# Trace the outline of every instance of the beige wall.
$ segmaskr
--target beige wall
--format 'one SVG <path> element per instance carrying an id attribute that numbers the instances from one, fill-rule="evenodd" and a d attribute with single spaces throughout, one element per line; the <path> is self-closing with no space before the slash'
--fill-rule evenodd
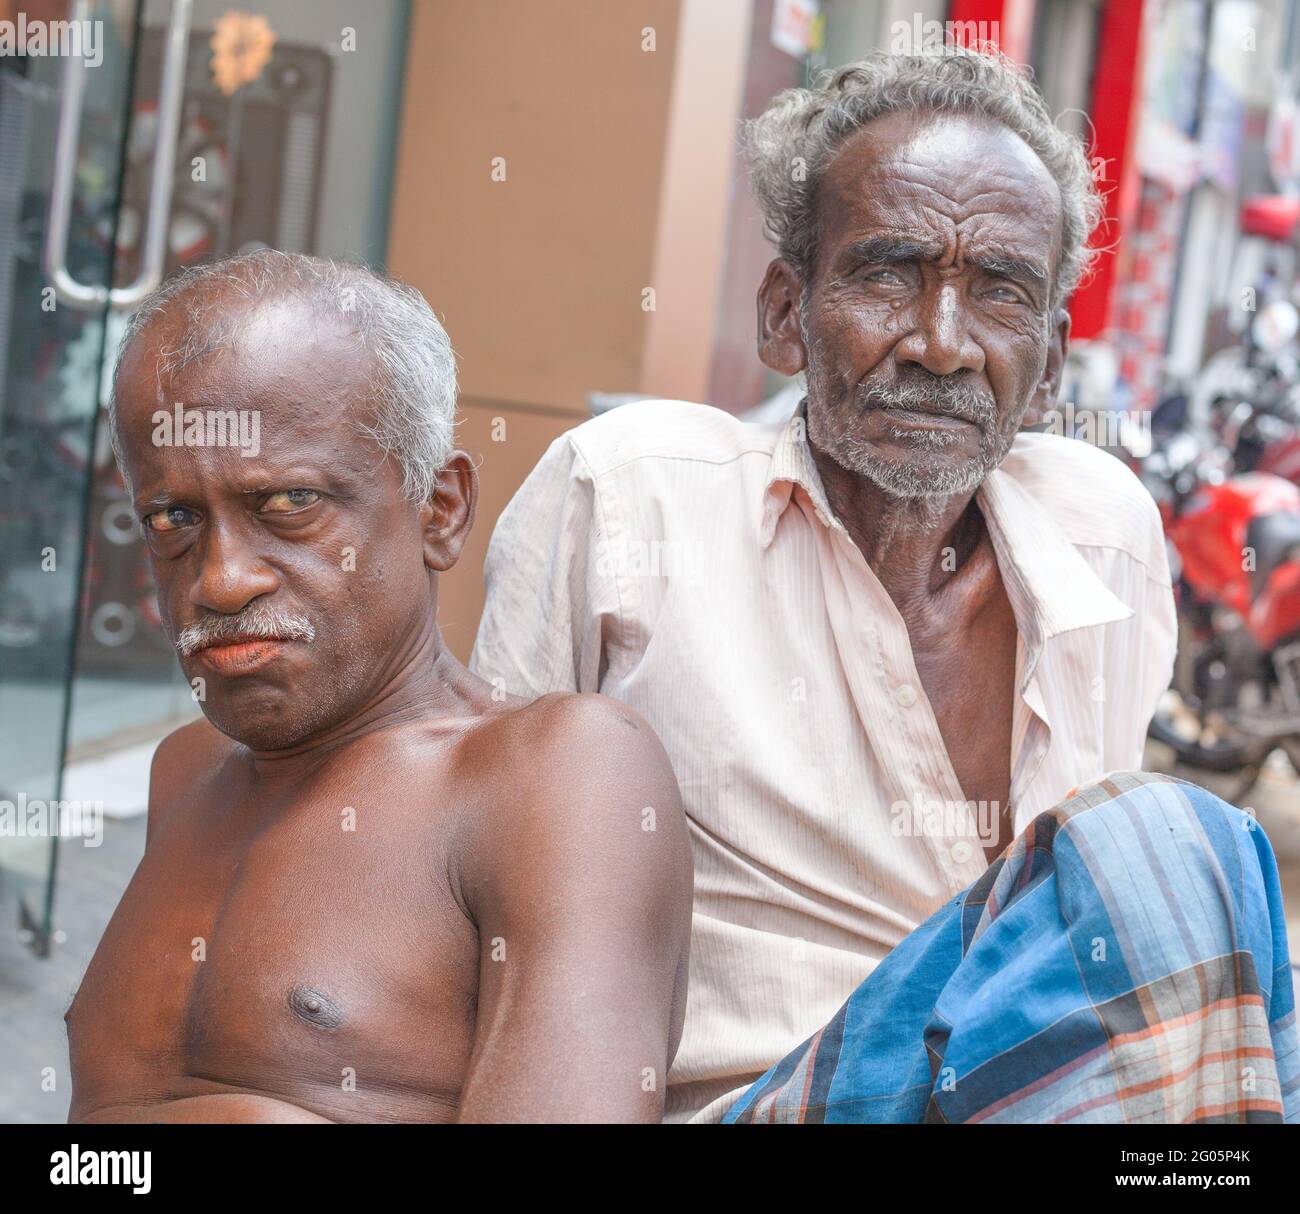
<path id="1" fill-rule="evenodd" d="M 641 388 L 648 395 L 710 403 L 709 386 L 717 339 L 719 296 L 722 287 L 736 159 L 736 138 L 746 71 L 753 0 L 684 0 L 681 11 L 669 129 L 663 152 L 664 169 L 652 278 L 656 294 L 656 311 L 648 316 Z"/>
<path id="2" fill-rule="evenodd" d="M 439 590 L 439 622 L 445 641 L 462 661 L 467 661 L 473 644 L 483 603 L 483 562 L 494 523 L 520 484 L 554 438 L 585 419 L 585 413 L 534 409 L 464 398 L 457 432 L 459 444 L 473 456 L 480 472 L 480 496 L 476 523 L 457 567 L 442 578 Z M 493 439 L 494 428 L 505 428 L 504 442 Z"/>
<path id="3" fill-rule="evenodd" d="M 480 461 L 482 496 L 475 533 L 457 569 L 443 579 L 438 618 L 457 656 L 467 658 L 482 607 L 482 557 L 498 513 L 553 438 L 585 419 L 591 390 L 705 398 L 728 200 L 730 159 L 721 156 L 735 132 L 750 0 L 639 0 L 635 5 L 604 0 L 414 0 L 388 259 L 390 272 L 420 288 L 444 320 L 460 359 L 462 398 L 461 444 Z M 643 290 L 656 288 L 656 312 L 643 311 Z M 493 160 L 504 157 L 505 181 L 493 181 Z M 654 28 L 654 51 L 642 51 L 645 28 Z M 504 441 L 494 441 L 493 420 L 504 423 Z"/>

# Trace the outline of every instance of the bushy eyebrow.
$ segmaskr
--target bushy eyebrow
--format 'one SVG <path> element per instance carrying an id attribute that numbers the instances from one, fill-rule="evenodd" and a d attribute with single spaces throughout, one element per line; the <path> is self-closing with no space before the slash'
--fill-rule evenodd
<path id="1" fill-rule="evenodd" d="M 925 242 L 894 235 L 879 235 L 852 242 L 845 251 L 855 259 L 870 264 L 891 264 L 921 260 L 934 260 L 942 255 L 942 247 L 936 242 Z"/>
<path id="2" fill-rule="evenodd" d="M 895 235 L 878 235 L 853 242 L 845 249 L 849 256 L 866 264 L 885 265 L 924 260 L 938 260 L 946 250 L 937 242 L 928 242 Z M 1013 281 L 1046 283 L 1049 277 L 1047 269 L 1039 263 L 1008 252 L 991 249 L 983 252 L 969 254 L 966 258 L 967 263 L 988 274 Z"/>
<path id="3" fill-rule="evenodd" d="M 987 274 L 1015 281 L 1035 280 L 1041 283 L 1047 283 L 1048 274 L 1045 268 L 1038 263 L 1012 255 L 990 252 L 985 254 L 978 254 L 967 257 L 967 261 Z"/>

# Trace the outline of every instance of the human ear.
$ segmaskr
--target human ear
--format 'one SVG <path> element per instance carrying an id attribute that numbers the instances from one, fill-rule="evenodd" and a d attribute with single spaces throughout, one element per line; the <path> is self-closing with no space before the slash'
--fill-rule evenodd
<path id="1" fill-rule="evenodd" d="M 767 367 L 791 377 L 807 367 L 807 358 L 800 320 L 802 285 L 794 269 L 783 259 L 775 259 L 768 267 L 757 294 L 758 353 L 761 360 Z"/>
<path id="2" fill-rule="evenodd" d="M 421 505 L 420 513 L 425 565 L 431 570 L 443 572 L 455 565 L 474 522 L 478 493 L 478 475 L 470 456 L 462 450 L 455 450 L 438 476 L 435 488 L 428 501 Z"/>

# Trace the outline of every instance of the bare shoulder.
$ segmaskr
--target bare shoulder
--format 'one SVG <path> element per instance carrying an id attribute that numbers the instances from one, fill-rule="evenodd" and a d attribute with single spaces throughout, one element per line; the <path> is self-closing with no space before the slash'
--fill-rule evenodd
<path id="1" fill-rule="evenodd" d="M 210 724 L 206 718 L 201 717 L 166 736 L 155 750 L 151 765 L 148 812 L 148 834 L 151 839 L 157 826 L 168 819 L 173 812 L 173 807 L 191 803 L 196 786 L 213 772 L 236 749 L 236 744 Z"/>
<path id="2" fill-rule="evenodd" d="M 539 796 L 572 799 L 574 792 L 603 785 L 643 791 L 660 791 L 676 811 L 680 809 L 680 797 L 668 755 L 652 728 L 636 710 L 601 694 L 560 692 L 548 694 L 495 716 L 478 744 L 492 750 L 498 774 L 513 782 L 523 777 Z"/>
<path id="3" fill-rule="evenodd" d="M 528 744 L 553 743 L 565 745 L 583 740 L 602 740 L 614 747 L 625 745 L 636 748 L 648 745 L 662 752 L 662 747 L 650 726 L 636 710 L 603 694 L 593 693 L 555 692 L 541 696 L 515 709 L 511 717 L 511 725 Z"/>
<path id="4" fill-rule="evenodd" d="M 610 872 L 626 868 L 629 882 L 659 882 L 690 895 L 690 860 L 685 817 L 670 760 L 653 729 L 636 710 L 599 694 L 553 693 L 494 716 L 473 744 L 472 769 L 485 774 L 484 796 L 474 798 L 480 808 L 472 825 L 468 859 L 490 881 L 507 870 L 517 875 L 522 858 L 528 857 L 528 884 L 534 884 L 542 872 L 573 878 L 592 865 Z"/>
<path id="5" fill-rule="evenodd" d="M 227 757 L 235 750 L 236 744 L 218 730 L 203 716 L 165 736 L 155 751 L 152 762 L 154 775 L 194 775 Z"/>

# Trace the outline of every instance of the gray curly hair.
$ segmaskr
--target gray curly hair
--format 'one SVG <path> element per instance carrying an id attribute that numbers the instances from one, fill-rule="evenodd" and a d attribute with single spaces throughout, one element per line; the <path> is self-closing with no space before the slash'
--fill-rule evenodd
<path id="1" fill-rule="evenodd" d="M 164 351 L 157 374 L 164 375 L 234 338 L 225 303 L 231 294 L 248 300 L 302 296 L 329 310 L 345 313 L 355 332 L 359 355 L 369 358 L 374 368 L 374 425 L 356 424 L 399 467 L 402 497 L 417 504 L 429 499 L 453 449 L 457 385 L 455 355 L 446 332 L 420 291 L 356 264 L 266 248 L 187 268 L 152 293 L 132 315 L 118 347 L 108 421 L 113 449 L 125 476 L 117 418 L 118 387 L 123 363 L 130 345 L 161 315 L 181 308 L 186 322 L 177 345 Z"/>
<path id="2" fill-rule="evenodd" d="M 931 53 L 897 55 L 879 52 L 822 76 L 815 88 L 785 90 L 775 97 L 761 116 L 745 124 L 742 137 L 751 172 L 751 184 L 764 217 L 766 234 L 808 288 L 817 252 L 816 206 L 819 184 L 842 143 L 861 127 L 880 116 L 899 111 L 966 114 L 992 119 L 1018 134 L 1037 155 L 1059 186 L 1063 211 L 1060 258 L 1052 291 L 1052 307 L 1058 307 L 1069 297 L 1098 253 L 1086 243 L 1102 217 L 1103 203 L 1094 183 L 1083 142 L 1057 127 L 1027 72 L 996 52 L 953 47 Z"/>

